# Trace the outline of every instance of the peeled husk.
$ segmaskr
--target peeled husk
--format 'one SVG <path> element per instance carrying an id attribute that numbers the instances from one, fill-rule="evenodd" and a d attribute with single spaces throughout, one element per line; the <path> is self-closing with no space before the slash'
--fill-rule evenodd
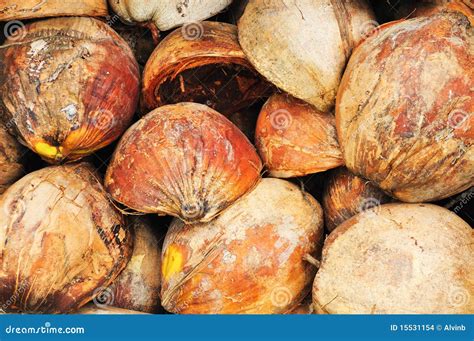
<path id="1" fill-rule="evenodd" d="M 108 286 L 126 265 L 132 250 L 132 241 L 129 231 L 124 228 L 123 219 L 110 203 L 101 185 L 88 164 L 82 164 L 44 168 L 27 175 L 11 186 L 0 198 L 0 242 L 1 247 L 0 292 L 0 309 L 7 312 L 48 313 L 65 313 L 74 311 L 94 298 L 100 292 L 99 288 Z"/>
<path id="2" fill-rule="evenodd" d="M 331 233 L 325 242 L 321 265 L 314 282 L 313 291 L 313 302 L 318 313 L 343 314 L 472 314 L 474 310 L 474 270 L 472 266 L 474 259 L 474 233 L 471 227 L 459 217 L 444 208 L 428 204 L 386 204 L 370 212 L 362 213 L 348 220 Z"/>
<path id="3" fill-rule="evenodd" d="M 367 34 L 368 28 L 374 28 L 374 16 L 368 5 L 362 0 L 348 1 L 278 0 L 255 0 L 248 3 L 238 25 L 240 43 L 244 52 L 257 71 L 274 84 L 288 93 L 313 105 L 322 112 L 328 112 L 334 105 L 336 93 L 344 68 L 354 46 Z"/>
<path id="4" fill-rule="evenodd" d="M 336 121 L 339 139 L 346 165 L 352 172 L 374 182 L 381 188 L 402 201 L 415 202 L 439 200 L 463 191 L 474 184 L 474 100 L 472 89 L 474 54 L 474 31 L 466 17 L 459 13 L 443 13 L 437 15 L 413 19 L 390 25 L 370 37 L 354 51 L 347 68 L 339 90 L 336 108 Z"/>
<path id="5" fill-rule="evenodd" d="M 211 17 L 227 7 L 233 0 L 189 0 L 185 1 L 179 0 L 151 0 L 147 1 L 139 0 L 109 0 L 109 3 L 114 12 L 118 14 L 124 21 L 136 23 L 153 23 L 159 30 L 164 31 L 183 25 L 189 24 L 193 24 Z"/>
<path id="6" fill-rule="evenodd" d="M 0 49 L 0 103 L 6 116 L 5 121 L 14 122 L 14 131 L 25 144 L 48 162 L 57 163 L 66 160 L 75 160 L 87 155 L 107 145 L 120 136 L 129 124 L 135 111 L 138 99 L 139 83 L 139 73 L 138 66 L 130 49 L 126 42 L 104 22 L 90 18 L 73 17 L 49 19 L 28 24 L 19 36 L 11 37 Z"/>
<path id="7" fill-rule="evenodd" d="M 186 32 L 182 29 L 177 29 L 169 35 L 159 44 L 146 64 L 143 77 L 142 103 L 145 110 L 151 110 L 163 105 L 181 102 L 196 102 L 205 104 L 222 113 L 229 115 L 248 107 L 262 97 L 271 95 L 272 86 L 262 79 L 250 64 L 240 47 L 237 37 L 237 26 L 219 22 L 203 22 L 196 24 L 195 31 Z"/>
<path id="8" fill-rule="evenodd" d="M 391 201 L 392 199 L 372 183 L 353 174 L 345 168 L 339 168 L 331 173 L 324 189 L 322 200 L 322 205 L 324 209 L 325 217 L 325 225 L 328 231 L 332 231 L 339 225 L 353 216 L 357 214 Z"/>
<path id="9" fill-rule="evenodd" d="M 162 303 L 164 308 L 170 312 L 184 314 L 261 314 L 285 313 L 293 309 L 307 296 L 317 268 L 305 260 L 308 254 L 316 259 L 320 255 L 323 233 L 322 209 L 316 200 L 308 194 L 303 192 L 295 185 L 283 180 L 267 178 L 262 180 L 256 188 L 225 211 L 214 220 L 205 224 L 187 225 L 179 220 L 174 220 L 166 236 L 163 248 L 162 287 Z"/>
<path id="10" fill-rule="evenodd" d="M 255 138 L 257 149 L 263 161 L 271 176 L 284 178 L 300 176 L 325 171 L 339 166 L 343 164 L 342 156 L 337 139 L 334 116 L 330 113 L 322 113 L 307 103 L 284 94 L 275 94 L 264 105 L 258 117 Z"/>
<path id="11" fill-rule="evenodd" d="M 48 17 L 71 16 L 91 16 L 104 17 L 108 15 L 107 0 L 41 0 L 0 0 L 0 21 L 6 21 Z"/>
<path id="12" fill-rule="evenodd" d="M 146 218 L 140 217 L 130 217 L 128 226 L 134 230 L 134 245 L 132 255 L 130 260 L 125 268 L 115 280 L 105 295 L 110 295 L 110 303 L 115 307 L 149 313 L 155 313 L 161 310 L 160 300 L 161 278 L 161 260 L 162 242 L 164 237 L 164 233 L 157 233 L 157 228 L 153 226 Z"/>
<path id="13" fill-rule="evenodd" d="M 92 303 L 88 304 L 77 311 L 76 314 L 85 315 L 140 315 L 147 314 L 142 312 L 109 306 L 98 306 Z"/>
<path id="14" fill-rule="evenodd" d="M 9 186 L 23 175 L 25 171 L 22 162 L 22 157 L 24 154 L 24 149 L 13 136 L 11 136 L 0 124 L 0 194 L 4 192 Z"/>
<path id="15" fill-rule="evenodd" d="M 140 212 L 172 215 L 188 222 L 208 221 L 254 187 L 260 179 L 261 162 L 254 148 L 242 132 L 225 117 L 207 106 L 195 103 L 178 103 L 180 104 L 162 106 L 146 115 L 126 132 L 120 141 L 107 171 L 105 182 L 107 190 L 116 201 L 130 208 Z"/>

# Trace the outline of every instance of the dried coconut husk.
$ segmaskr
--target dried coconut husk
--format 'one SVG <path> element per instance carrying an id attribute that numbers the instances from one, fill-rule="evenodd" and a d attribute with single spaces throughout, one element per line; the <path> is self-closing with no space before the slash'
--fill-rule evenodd
<path id="1" fill-rule="evenodd" d="M 194 28 L 188 27 L 189 33 L 184 29 L 177 29 L 165 38 L 157 47 L 146 64 L 143 76 L 142 101 L 143 111 L 151 110 L 163 105 L 184 102 L 195 102 L 205 104 L 222 113 L 228 115 L 249 107 L 261 98 L 269 96 L 273 91 L 273 87 L 263 79 L 254 69 L 245 56 L 238 43 L 236 26 L 218 22 L 200 22 Z"/>
<path id="2" fill-rule="evenodd" d="M 49 167 L 30 173 L 11 186 L 0 198 L 0 242 L 1 247 L 0 292 L 0 309 L 7 312 L 46 313 L 67 313 L 75 310 L 90 301 L 100 292 L 100 288 L 108 286 L 126 265 L 130 257 L 132 249 L 132 239 L 129 232 L 124 226 L 122 217 L 110 203 L 99 181 L 88 164 L 83 163 L 74 165 Z"/>
<path id="3" fill-rule="evenodd" d="M 163 246 L 162 289 L 162 303 L 164 308 L 170 312 L 184 314 L 266 314 L 285 313 L 296 307 L 307 295 L 317 268 L 305 259 L 319 258 L 323 235 L 323 224 L 322 209 L 316 200 L 293 184 L 283 180 L 267 178 L 261 181 L 254 190 L 231 206 L 212 221 L 204 224 L 188 225 L 175 218 L 169 229 Z"/>
<path id="4" fill-rule="evenodd" d="M 474 310 L 474 269 L 472 265 L 474 260 L 474 233 L 471 227 L 459 217 L 444 208 L 428 204 L 386 204 L 375 209 L 355 216 L 345 222 L 333 231 L 325 241 L 321 265 L 316 276 L 313 287 L 313 301 L 317 313 L 342 314 L 472 314 Z"/>
<path id="5" fill-rule="evenodd" d="M 22 161 L 25 150 L 21 144 L 0 125 L 0 194 L 4 192 L 9 186 L 22 176 L 25 172 Z"/>
<path id="6" fill-rule="evenodd" d="M 78 310 L 75 314 L 86 315 L 142 315 L 147 314 L 139 311 L 129 310 L 106 305 L 104 306 L 98 306 L 93 303 L 90 303 Z"/>
<path id="7" fill-rule="evenodd" d="M 336 134 L 335 119 L 331 113 L 322 113 L 309 104 L 285 94 L 275 94 L 265 103 L 258 117 L 255 135 L 256 146 L 263 161 L 271 176 L 284 178 L 301 176 L 325 171 L 342 165 L 343 161 Z"/>

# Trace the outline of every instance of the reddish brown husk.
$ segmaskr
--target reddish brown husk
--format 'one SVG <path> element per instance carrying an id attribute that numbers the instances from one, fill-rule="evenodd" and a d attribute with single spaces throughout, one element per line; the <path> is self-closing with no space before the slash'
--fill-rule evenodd
<path id="1" fill-rule="evenodd" d="M 313 285 L 312 299 L 317 313 L 343 314 L 474 314 L 474 269 L 473 265 L 474 245 L 474 233 L 471 227 L 455 214 L 442 207 L 429 204 L 417 204 L 395 203 L 382 205 L 378 208 L 355 216 L 345 222 L 333 231 L 325 241 L 321 264 Z"/>
<path id="2" fill-rule="evenodd" d="M 471 81 L 474 77 L 473 29 L 466 17 L 458 12 L 451 12 L 408 20 L 387 27 L 368 38 L 353 53 L 340 86 L 336 107 L 336 120 L 339 140 L 346 165 L 352 172 L 372 181 L 384 190 L 402 201 L 414 202 L 438 200 L 461 192 L 474 184 L 473 142 L 474 138 L 474 99 Z"/>
<path id="3" fill-rule="evenodd" d="M 75 310 L 93 299 L 103 287 L 107 287 L 127 264 L 132 250 L 132 239 L 129 232 L 124 226 L 122 217 L 109 202 L 105 192 L 88 164 L 48 167 L 27 175 L 11 186 L 0 198 L 0 261 L 2 265 L 0 272 L 0 310 L 7 312 L 50 313 L 67 313 Z"/>
<path id="4" fill-rule="evenodd" d="M 127 265 L 110 287 L 111 303 L 116 307 L 148 313 L 156 313 L 162 310 L 160 303 L 161 275 L 161 252 L 165 229 L 160 230 L 160 226 L 152 226 L 150 222 L 144 217 L 132 217 L 127 218 L 129 228 L 134 229 L 134 245 L 131 258 Z"/>
<path id="5" fill-rule="evenodd" d="M 240 47 L 237 37 L 237 28 L 233 25 L 217 22 L 201 22 L 196 28 L 196 37 L 189 37 L 183 29 L 177 29 L 165 38 L 157 47 L 148 61 L 143 74 L 142 105 L 145 112 L 156 108 L 162 105 L 183 102 L 195 102 L 205 104 L 228 116 L 253 104 L 260 98 L 269 96 L 274 88 L 261 78 L 248 61 Z"/>
<path id="6" fill-rule="evenodd" d="M 129 124 L 135 111 L 138 98 L 139 82 L 138 66 L 130 49 L 124 40 L 105 23 L 91 18 L 72 17 L 52 19 L 36 22 L 28 25 L 20 32 L 20 36 L 11 37 L 0 49 L 0 103 L 4 108 L 7 121 L 15 122 L 14 130 L 30 149 L 36 152 L 49 162 L 60 162 L 64 160 L 75 160 L 107 145 L 120 136 Z"/>
<path id="7" fill-rule="evenodd" d="M 0 124 L 0 194 L 4 192 L 9 186 L 24 174 L 24 168 L 22 162 L 22 157 L 24 154 L 26 148 L 23 148 L 13 136 L 11 136 Z"/>
<path id="8" fill-rule="evenodd" d="M 207 106 L 195 103 L 182 103 L 161 107 L 149 113 L 127 131 L 120 141 L 107 171 L 105 183 L 108 191 L 115 200 L 128 207 L 141 212 L 173 215 L 189 222 L 209 221 L 225 208 L 254 187 L 259 180 L 262 164 L 254 148 L 242 132 L 225 117 Z"/>
<path id="9" fill-rule="evenodd" d="M 316 258 L 320 255 L 323 233 L 323 220 L 321 207 L 313 197 L 302 191 L 295 185 L 280 179 L 264 178 L 254 190 L 235 203 L 212 221 L 205 224 L 187 225 L 176 218 L 169 229 L 163 246 L 162 285 L 162 303 L 164 308 L 172 313 L 191 314 L 268 314 L 288 312 L 294 308 L 307 296 L 317 268 L 304 259 L 309 256 Z"/>
<path id="10" fill-rule="evenodd" d="M 334 116 L 329 113 L 322 113 L 307 103 L 284 94 L 276 94 L 269 99 L 262 109 L 258 117 L 255 138 L 258 151 L 266 167 L 272 176 L 283 178 L 301 176 L 313 173 L 322 172 L 339 166 L 343 164 L 342 156 L 337 139 Z"/>
<path id="11" fill-rule="evenodd" d="M 391 201 L 392 199 L 371 182 L 354 175 L 344 167 L 333 171 L 327 181 L 323 194 L 322 200 L 325 216 L 325 226 L 330 232 L 342 223 L 355 215 L 377 206 Z"/>
<path id="12" fill-rule="evenodd" d="M 0 0 L 0 21 L 10 21 L 14 20 L 38 18 L 68 16 L 99 16 L 104 17 L 108 15 L 107 0 L 48 0 L 44 1 L 32 0 Z"/>

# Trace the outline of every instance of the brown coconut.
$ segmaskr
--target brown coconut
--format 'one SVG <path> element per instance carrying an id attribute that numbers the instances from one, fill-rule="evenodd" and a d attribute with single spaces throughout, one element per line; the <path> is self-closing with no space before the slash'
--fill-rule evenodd
<path id="1" fill-rule="evenodd" d="M 108 286 L 126 265 L 132 250 L 132 240 L 128 231 L 124 226 L 122 217 L 110 203 L 104 190 L 88 164 L 83 163 L 74 165 L 49 167 L 28 174 L 11 186 L 0 198 L 0 243 L 1 247 L 0 292 L 0 309 L 7 312 L 48 313 L 65 313 L 75 310 L 90 301 L 100 292 L 99 288 Z"/>
<path id="2" fill-rule="evenodd" d="M 260 178 L 262 164 L 254 148 L 242 132 L 225 117 L 207 106 L 195 103 L 178 103 L 180 104 L 162 106 L 143 117 L 124 134 L 115 152 L 107 171 L 105 182 L 107 190 L 116 201 L 139 212 L 175 216 L 189 222 L 209 221 L 256 185 Z"/>
<path id="3" fill-rule="evenodd" d="M 474 18 L 474 6 L 472 0 L 467 0 L 463 1 L 459 0 L 424 0 L 422 1 L 411 1 L 402 3 L 402 4 L 398 13 L 398 18 L 410 18 L 424 16 L 429 16 L 438 13 L 442 11 L 459 11 L 465 14 L 470 20 L 472 25 Z"/>
<path id="4" fill-rule="evenodd" d="M 201 21 L 211 17 L 227 7 L 233 0 L 185 0 L 124 0 L 109 0 L 109 3 L 114 12 L 118 14 L 123 21 L 134 23 L 141 23 L 145 24 L 150 23 L 156 26 L 158 30 L 165 31 L 183 25 L 194 25 Z"/>
<path id="5" fill-rule="evenodd" d="M 127 265 L 110 287 L 110 292 L 111 298 L 107 299 L 109 291 L 105 292 L 105 304 L 109 304 L 115 307 L 144 312 L 149 313 L 155 313 L 161 310 L 160 300 L 161 278 L 161 259 L 162 243 L 164 236 L 164 232 L 159 233 L 158 228 L 153 226 L 146 218 L 140 217 L 132 217 L 128 219 L 128 227 L 134 230 L 134 244 L 131 258 Z"/>
<path id="6" fill-rule="evenodd" d="M 474 232 L 470 226 L 455 214 L 442 207 L 428 204 L 400 204 L 383 205 L 369 212 L 360 214 L 346 221 L 330 234 L 324 245 L 322 261 L 313 286 L 313 302 L 318 313 L 346 314 L 472 314 L 474 310 L 474 269 L 472 265 L 474 261 Z"/>
<path id="7" fill-rule="evenodd" d="M 189 32 L 182 29 L 175 30 L 160 43 L 151 56 L 146 65 L 143 76 L 142 103 L 145 111 L 154 109 L 165 104 L 172 104 L 182 102 L 195 102 L 205 104 L 222 113 L 229 115 L 250 106 L 263 96 L 269 96 L 273 89 L 253 68 L 242 51 L 237 38 L 237 26 L 219 22 L 202 22 L 195 24 L 195 31 L 188 27 Z"/>
<path id="8" fill-rule="evenodd" d="M 335 119 L 332 114 L 320 112 L 312 106 L 300 100 L 284 94 L 275 94 L 266 102 L 259 115 L 255 135 L 256 146 L 263 161 L 271 176 L 284 178 L 300 176 L 325 171 L 339 166 L 343 164 L 342 156 L 336 136 Z"/>
<path id="9" fill-rule="evenodd" d="M 247 57 L 257 70 L 271 82 L 288 93 L 313 105 L 322 112 L 328 112 L 334 105 L 336 93 L 344 68 L 354 46 L 372 29 L 377 25 L 371 10 L 364 0 L 349 1 L 277 0 L 255 0 L 248 3 L 238 24 L 240 44 Z"/>
<path id="10" fill-rule="evenodd" d="M 353 216 L 357 214 L 391 201 L 392 199 L 372 183 L 353 174 L 345 168 L 339 168 L 331 173 L 325 186 L 322 198 L 322 204 L 325 215 L 325 226 L 330 231 L 334 230 L 339 225 Z"/>
<path id="11" fill-rule="evenodd" d="M 9 27 L 13 28 L 13 26 L 20 28 L 21 23 L 14 20 L 49 17 L 72 16 L 93 16 L 104 17 L 108 15 L 107 0 L 26 0 L 0 0 L 0 21 L 11 21 Z"/>
<path id="12" fill-rule="evenodd" d="M 23 175 L 24 175 L 24 170 L 22 158 L 25 152 L 25 148 L 20 145 L 16 139 L 12 136 L 0 125 L 0 194 L 4 192 L 9 186 Z"/>
<path id="13" fill-rule="evenodd" d="M 14 130 L 20 140 L 48 162 L 56 163 L 66 160 L 76 160 L 109 144 L 121 135 L 129 124 L 135 112 L 138 99 L 139 83 L 139 69 L 132 52 L 126 42 L 104 22 L 92 18 L 73 17 L 51 19 L 35 22 L 27 25 L 20 34 L 9 38 L 0 49 L 0 103 L 7 121 L 14 122 Z"/>
<path id="14" fill-rule="evenodd" d="M 169 312 L 185 314 L 260 314 L 285 313 L 296 307 L 308 293 L 317 268 L 304 259 L 310 257 L 319 257 L 323 234 L 322 209 L 316 200 L 308 194 L 303 192 L 295 185 L 283 180 L 267 178 L 262 180 L 255 189 L 226 210 L 214 220 L 205 224 L 188 225 L 179 220 L 175 219 L 170 227 L 163 246 L 162 289 L 162 305 Z"/>
<path id="15" fill-rule="evenodd" d="M 92 303 L 88 304 L 77 311 L 76 314 L 85 315 L 127 315 L 142 314 L 140 315 L 147 314 L 142 312 L 109 306 L 100 306 L 100 307 Z"/>
<path id="16" fill-rule="evenodd" d="M 445 12 L 433 16 L 417 18 L 390 25 L 370 37 L 354 51 L 347 68 L 339 90 L 336 111 L 338 135 L 346 165 L 352 172 L 374 182 L 381 188 L 402 201 L 415 202 L 439 200 L 463 191 L 474 184 L 474 100 L 472 82 L 474 78 L 474 30 L 465 16 L 457 12 Z"/>

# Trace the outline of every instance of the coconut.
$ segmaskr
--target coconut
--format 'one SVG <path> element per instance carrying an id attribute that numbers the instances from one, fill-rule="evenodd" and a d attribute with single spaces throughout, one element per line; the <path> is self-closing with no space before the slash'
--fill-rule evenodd
<path id="1" fill-rule="evenodd" d="M 45 0 L 41 1 L 35 0 L 0 0 L 0 21 L 11 21 L 8 30 L 13 35 L 12 29 L 21 28 L 22 26 L 18 20 L 47 17 L 70 16 L 100 16 L 104 17 L 108 15 L 107 0 Z"/>
<path id="2" fill-rule="evenodd" d="M 452 11 L 459 11 L 463 13 L 470 19 L 472 24 L 474 17 L 472 0 L 467 0 L 464 2 L 460 0 L 425 0 L 420 2 L 407 2 L 403 3 L 398 14 L 399 18 L 409 17 L 409 18 L 432 15 L 445 10 Z"/>
<path id="3" fill-rule="evenodd" d="M 451 196 L 474 185 L 474 99 L 472 85 L 474 77 L 474 30 L 465 16 L 458 12 L 444 12 L 433 16 L 416 18 L 390 25 L 370 37 L 354 51 L 347 68 L 339 90 L 336 108 L 336 120 L 339 140 L 347 168 L 355 174 L 372 181 L 384 190 L 402 201 L 412 202 L 433 201 Z"/>
<path id="4" fill-rule="evenodd" d="M 323 234 L 322 209 L 316 200 L 293 184 L 283 180 L 267 178 L 262 180 L 256 188 L 223 212 L 213 221 L 203 224 L 188 225 L 177 219 L 174 220 L 166 236 L 163 248 L 162 283 L 162 305 L 169 312 L 185 314 L 261 314 L 284 313 L 293 309 L 307 296 L 317 267 L 305 260 L 319 257 Z"/>
<path id="5" fill-rule="evenodd" d="M 49 162 L 56 163 L 65 160 L 76 160 L 107 145 L 120 136 L 130 123 L 136 108 L 139 86 L 139 70 L 132 52 L 126 42 L 104 22 L 90 18 L 73 17 L 50 19 L 32 23 L 26 26 L 19 35 L 9 38 L 0 49 L 0 103 L 7 121 L 13 122 L 15 134 L 30 148 Z"/>
<path id="6" fill-rule="evenodd" d="M 44 168 L 26 175 L 11 186 L 0 198 L 0 242 L 1 247 L 0 292 L 1 311 L 8 312 L 47 313 L 65 313 L 75 310 L 90 301 L 100 292 L 100 288 L 108 286 L 125 266 L 131 254 L 132 242 L 129 232 L 124 226 L 122 217 L 109 202 L 105 192 L 88 164 L 80 164 Z"/>
<path id="7" fill-rule="evenodd" d="M 347 314 L 472 314 L 474 310 L 474 269 L 472 265 L 474 261 L 474 233 L 471 227 L 458 216 L 444 208 L 428 204 L 409 204 L 398 203 L 382 205 L 375 209 L 355 216 L 345 222 L 333 231 L 326 240 L 323 251 L 321 266 L 315 278 L 313 289 L 313 302 L 318 313 Z"/>
<path id="8" fill-rule="evenodd" d="M 155 313 L 161 310 L 160 300 L 161 278 L 161 255 L 162 241 L 164 237 L 164 232 L 161 237 L 146 218 L 133 216 L 128 219 L 130 228 L 134 230 L 134 245 L 131 259 L 125 268 L 112 284 L 110 288 L 104 292 L 105 304 L 109 303 L 115 307 L 144 312 L 149 313 Z M 107 298 L 110 294 L 111 298 Z"/>
<path id="9" fill-rule="evenodd" d="M 107 171 L 105 182 L 107 190 L 116 201 L 134 210 L 145 213 L 169 214 L 189 222 L 208 221 L 254 187 L 259 180 L 262 164 L 254 148 L 241 131 L 222 115 L 205 105 L 194 103 L 181 103 L 163 106 L 146 115 L 129 129 L 122 138 L 115 152 Z"/>
<path id="10" fill-rule="evenodd" d="M 184 102 L 195 102 L 205 104 L 222 113 L 229 115 L 250 106 L 262 97 L 271 95 L 273 87 L 261 78 L 246 58 L 238 43 L 236 26 L 218 22 L 202 22 L 195 25 L 195 30 L 190 30 L 177 29 L 165 38 L 157 47 L 148 61 L 144 70 L 142 95 L 144 110 L 151 110 L 163 105 Z"/>
<path id="11" fill-rule="evenodd" d="M 164 31 L 180 26 L 184 24 L 193 25 L 197 22 L 201 21 L 213 16 L 228 6 L 233 0 L 188 0 L 184 1 L 180 0 L 109 0 L 109 3 L 114 12 L 118 14 L 123 21 L 134 23 L 151 23 L 156 25 L 157 29 Z"/>
<path id="12" fill-rule="evenodd" d="M 0 125 L 0 194 L 4 192 L 9 186 L 23 175 L 24 175 L 24 169 L 22 161 L 22 157 L 24 154 L 24 148 L 18 143 L 16 139 L 12 136 Z"/>
<path id="13" fill-rule="evenodd" d="M 334 115 L 327 113 L 322 113 L 309 104 L 284 94 L 275 94 L 266 102 L 259 115 L 255 135 L 256 146 L 261 157 L 271 176 L 286 178 L 300 176 L 325 171 L 343 164 L 342 155 L 337 140 Z"/>
<path id="14" fill-rule="evenodd" d="M 325 222 L 326 228 L 330 231 L 334 230 L 339 225 L 353 216 L 357 214 L 391 201 L 390 197 L 372 183 L 353 174 L 345 168 L 339 168 L 331 173 L 326 183 L 323 194 L 322 201 L 322 205 L 324 209 L 325 217 Z"/>
<path id="15" fill-rule="evenodd" d="M 240 43 L 244 52 L 257 71 L 274 84 L 288 93 L 313 105 L 322 112 L 328 112 L 334 105 L 336 93 L 344 68 L 354 46 L 371 30 L 377 25 L 372 12 L 368 5 L 362 0 L 349 1 L 277 0 L 255 0 L 248 3 L 238 25 Z"/>
<path id="16" fill-rule="evenodd" d="M 146 314 L 139 311 L 135 311 L 126 309 L 119 308 L 111 306 L 99 306 L 92 304 L 88 304 L 77 311 L 76 314 L 85 315 L 131 315 L 142 314 L 140 315 Z"/>

